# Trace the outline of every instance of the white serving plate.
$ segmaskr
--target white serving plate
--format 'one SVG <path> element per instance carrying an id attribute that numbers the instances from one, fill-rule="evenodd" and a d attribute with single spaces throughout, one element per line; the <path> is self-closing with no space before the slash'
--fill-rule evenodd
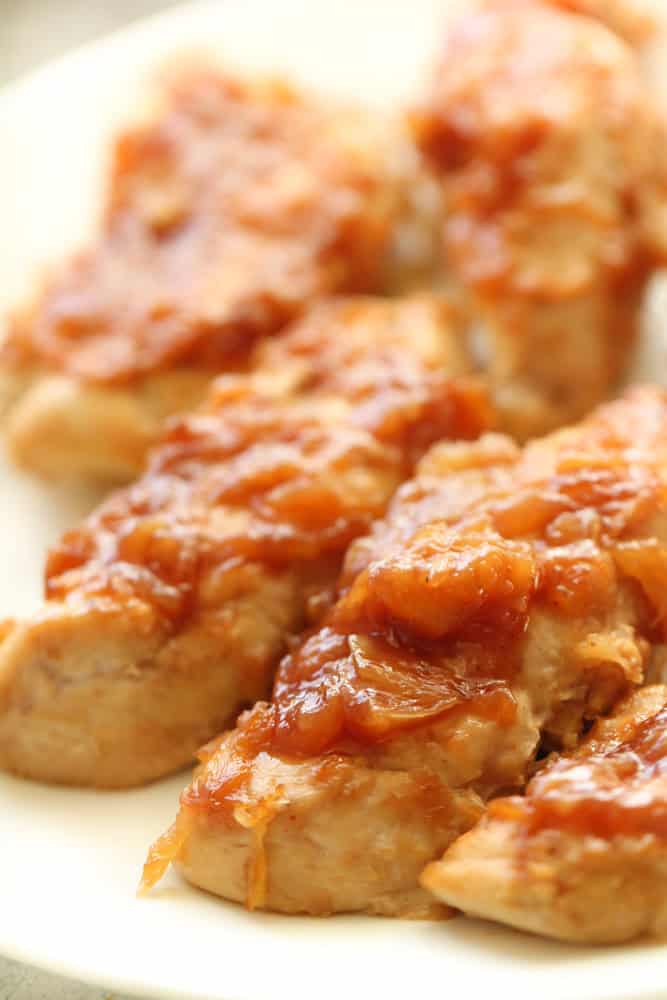
<path id="1" fill-rule="evenodd" d="M 424 996 L 509 996 L 519 1000 L 656 1000 L 667 997 L 667 947 L 651 944 L 600 950 L 566 947 L 463 918 L 443 923 L 392 921 L 359 917 L 311 919 L 252 914 L 198 892 L 171 875 L 146 899 L 137 899 L 135 890 L 147 844 L 172 820 L 183 776 L 135 792 L 101 793 L 45 787 L 0 776 L 0 953 L 84 981 L 135 994 L 211 1000 L 340 1000 L 340 995 L 396 1000 Z M 86 236 L 99 203 L 100 178 L 110 132 L 132 109 L 142 82 L 170 53 L 187 48 L 205 49 L 236 67 L 283 70 L 325 91 L 386 105 L 414 94 L 436 43 L 439 23 L 452 5 L 445 0 L 238 0 L 226 3 L 197 3 L 168 13 L 61 60 L 11 88 L 0 99 L 0 306 L 24 293 L 37 268 Z M 90 496 L 46 488 L 0 466 L 1 615 L 24 613 L 38 601 L 43 551 L 52 539 L 93 502 Z M 651 330 L 639 371 L 658 379 L 666 369 L 659 294 L 654 297 Z"/>

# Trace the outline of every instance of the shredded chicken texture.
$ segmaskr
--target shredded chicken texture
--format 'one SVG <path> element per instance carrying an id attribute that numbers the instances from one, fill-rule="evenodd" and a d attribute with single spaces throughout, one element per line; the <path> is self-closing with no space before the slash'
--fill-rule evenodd
<path id="1" fill-rule="evenodd" d="M 397 179 L 404 168 L 415 183 L 417 169 L 406 137 L 389 122 L 356 109 L 330 106 L 279 81 L 242 81 L 215 70 L 190 67 L 169 76 L 147 121 L 122 134 L 116 141 L 102 228 L 96 243 L 55 272 L 28 307 L 17 314 L 0 353 L 3 395 L 13 408 L 7 418 L 8 443 L 15 459 L 30 469 L 59 478 L 75 475 L 122 480 L 137 474 L 165 416 L 199 404 L 213 374 L 246 367 L 256 341 L 281 330 L 314 301 L 338 292 L 377 292 L 385 286 L 395 231 L 406 215 Z"/>
<path id="2" fill-rule="evenodd" d="M 66 534 L 47 557 L 45 607 L 34 619 L 14 625 L 0 646 L 0 763 L 15 772 L 45 780 L 105 786 L 128 786 L 155 778 L 190 762 L 198 746 L 231 721 L 240 708 L 268 694 L 274 669 L 291 636 L 323 613 L 349 541 L 366 532 L 427 448 L 440 437 L 473 438 L 489 426 L 493 410 L 461 347 L 456 316 L 441 299 L 427 296 L 396 300 L 353 298 L 321 304 L 280 337 L 259 347 L 251 374 L 220 377 L 202 409 L 170 423 L 151 456 L 146 474 L 130 487 L 114 494 L 82 525 Z"/>
<path id="3" fill-rule="evenodd" d="M 507 428 L 522 438 L 580 417 L 607 394 L 622 371 L 637 333 L 642 295 L 652 271 L 665 261 L 667 222 L 666 133 L 633 49 L 601 22 L 573 10 L 605 11 L 603 5 L 592 3 L 550 3 L 537 0 L 497 0 L 462 14 L 449 31 L 429 94 L 412 118 L 418 143 L 441 182 L 444 198 L 444 244 L 448 268 L 463 288 L 475 322 L 479 355 L 489 372 Z"/>
<path id="4" fill-rule="evenodd" d="M 660 639 L 659 615 L 664 599 L 657 581 L 666 562 L 667 393 L 638 389 L 577 425 L 518 450 L 508 439 L 492 435 L 472 444 L 437 445 L 421 462 L 415 478 L 400 489 L 385 520 L 348 552 L 339 599 L 322 622 L 280 664 L 271 701 L 241 716 L 236 729 L 204 749 L 202 765 L 183 795 L 176 825 L 156 846 L 147 862 L 145 885 L 153 884 L 173 857 L 190 881 L 224 897 L 279 911 L 320 913 L 344 910 L 406 914 L 429 912 L 428 896 L 417 887 L 420 870 L 470 825 L 492 795 L 521 786 L 540 746 L 572 748 L 588 724 L 641 682 L 654 644 Z M 265 872 L 258 886 L 252 873 Z"/>
<path id="5" fill-rule="evenodd" d="M 543 766 L 527 787 L 525 797 L 500 798 L 491 803 L 483 820 L 426 870 L 421 882 L 438 898 L 473 914 L 551 937 L 578 942 L 607 943 L 626 941 L 648 932 L 664 939 L 667 931 L 667 687 L 649 685 L 622 702 L 611 717 L 599 720 L 578 750 L 570 757 L 555 757 Z"/>

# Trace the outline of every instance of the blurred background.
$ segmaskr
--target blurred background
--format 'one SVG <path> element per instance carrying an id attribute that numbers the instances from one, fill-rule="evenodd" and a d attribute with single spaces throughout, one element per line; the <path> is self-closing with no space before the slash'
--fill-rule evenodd
<path id="1" fill-rule="evenodd" d="M 33 67 L 57 56 L 69 49 L 114 30 L 132 21 L 176 4 L 176 0 L 0 0 L 0 86 Z"/>

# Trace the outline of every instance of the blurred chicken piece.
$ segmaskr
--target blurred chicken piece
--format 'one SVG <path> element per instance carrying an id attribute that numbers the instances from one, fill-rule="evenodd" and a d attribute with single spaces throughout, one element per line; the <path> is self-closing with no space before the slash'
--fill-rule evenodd
<path id="1" fill-rule="evenodd" d="M 641 299 L 651 272 L 665 261 L 667 248 L 667 148 L 664 124 L 656 111 L 633 50 L 599 21 L 538 0 L 496 0 L 461 16 L 448 34 L 429 97 L 412 118 L 417 141 L 441 181 L 444 197 L 444 241 L 448 267 L 464 288 L 476 325 L 477 350 L 483 367 L 488 367 L 505 427 L 521 439 L 579 417 L 608 393 L 624 368 L 637 333 Z M 562 5 L 610 14 L 609 8 L 595 2 Z"/>
<path id="2" fill-rule="evenodd" d="M 582 943 L 611 943 L 629 940 L 647 932 L 663 938 L 667 935 L 667 687 L 644 687 L 620 705 L 611 718 L 599 720 L 573 757 L 555 757 L 529 783 L 525 796 L 492 801 L 482 822 L 451 847 L 442 860 L 428 865 L 421 883 L 438 897 L 470 913 L 544 935 Z"/>
<path id="3" fill-rule="evenodd" d="M 128 489 L 118 492 L 51 551 L 46 568 L 46 606 L 36 617 L 12 628 L 0 646 L 0 765 L 25 776 L 51 781 L 120 788 L 147 781 L 191 762 L 198 747 L 231 721 L 242 707 L 268 694 L 274 669 L 291 635 L 322 613 L 349 541 L 367 530 L 428 446 L 440 437 L 472 438 L 488 427 L 492 410 L 463 353 L 455 319 L 445 303 L 431 296 L 397 301 L 358 298 L 319 305 L 285 334 L 259 347 L 253 374 L 220 377 L 200 411 L 171 423 L 151 456 L 146 474 Z"/>
<path id="4" fill-rule="evenodd" d="M 584 726 L 642 680 L 663 598 L 659 576 L 667 562 L 667 392 L 637 389 L 580 424 L 518 450 L 508 439 L 491 436 L 473 444 L 437 445 L 420 463 L 415 480 L 401 487 L 385 521 L 350 549 L 343 579 L 343 593 L 323 624 L 281 662 L 271 704 L 260 704 L 240 718 L 237 728 L 203 750 L 203 763 L 183 795 L 175 826 L 154 846 L 145 869 L 144 886 L 153 885 L 174 858 L 192 883 L 233 900 L 278 911 L 321 913 L 346 910 L 405 915 L 429 912 L 428 899 L 417 887 L 422 865 L 469 826 L 490 796 L 521 785 L 541 739 L 558 748 L 575 746 Z"/>
<path id="5" fill-rule="evenodd" d="M 387 279 L 385 268 L 391 266 L 393 279 L 406 285 L 402 259 L 391 243 L 408 209 L 397 177 L 406 171 L 405 186 L 418 190 L 416 156 L 405 137 L 387 122 L 354 109 L 330 107 L 277 81 L 242 82 L 213 70 L 188 67 L 171 76 L 148 121 L 120 136 L 116 144 L 102 231 L 96 244 L 73 259 L 47 282 L 31 305 L 16 316 L 0 354 L 0 400 L 9 410 L 6 424 L 10 453 L 20 465 L 52 478 L 84 477 L 121 481 L 137 475 L 166 415 L 190 409 L 201 401 L 213 374 L 245 368 L 256 340 L 285 328 L 311 302 L 334 293 L 379 291 Z M 404 266 L 412 275 L 431 245 L 414 237 L 421 224 L 412 218 L 412 258 Z"/>
<path id="6" fill-rule="evenodd" d="M 639 47 L 653 38 L 657 29 L 655 14 L 655 4 L 651 5 L 643 0 L 549 0 L 553 5 L 561 7 L 565 10 L 588 16 L 601 21 L 628 42 Z"/>

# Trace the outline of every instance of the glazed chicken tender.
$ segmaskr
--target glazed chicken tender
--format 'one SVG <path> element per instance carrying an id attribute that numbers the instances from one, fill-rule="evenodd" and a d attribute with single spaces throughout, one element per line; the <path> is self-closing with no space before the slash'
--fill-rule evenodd
<path id="1" fill-rule="evenodd" d="M 468 912 L 551 937 L 578 942 L 609 943 L 625 941 L 647 932 L 663 938 L 667 935 L 667 687 L 645 687 L 619 706 L 612 718 L 599 720 L 581 747 L 570 757 L 555 758 L 542 768 L 528 786 L 525 797 L 495 799 L 481 823 L 462 838 L 439 861 L 427 867 L 421 882 L 438 897 Z"/>
<path id="2" fill-rule="evenodd" d="M 383 270 L 400 211 L 395 175 L 403 145 L 385 122 L 355 110 L 330 107 L 279 82 L 243 82 L 217 72 L 191 68 L 172 75 L 148 121 L 121 136 L 116 144 L 102 229 L 96 243 L 47 281 L 37 298 L 15 317 L 0 353 L 0 403 L 9 408 L 6 425 L 10 453 L 19 464 L 52 478 L 84 477 L 121 481 L 137 475 L 165 417 L 200 403 L 213 374 L 245 368 L 256 340 L 284 329 L 311 302 L 336 292 L 376 292 L 385 280 Z"/>
<path id="3" fill-rule="evenodd" d="M 441 182 L 444 198 L 444 243 L 448 268 L 461 285 L 474 318 L 478 355 L 489 372 L 506 427 L 521 439 L 580 417 L 607 394 L 623 369 L 637 332 L 642 296 L 652 271 L 664 263 L 667 246 L 667 184 L 665 128 L 644 82 L 635 52 L 600 21 L 564 9 L 603 11 L 617 21 L 625 8 L 594 3 L 551 4 L 537 0 L 497 0 L 462 15 L 449 32 L 428 98 L 412 117 L 418 142 Z"/>
<path id="4" fill-rule="evenodd" d="M 139 482 L 113 496 L 80 527 L 65 535 L 49 556 L 46 569 L 46 604 L 39 615 L 10 629 L 0 648 L 0 764 L 14 772 L 43 780 L 109 787 L 134 786 L 191 762 L 197 748 L 233 720 L 240 708 L 268 694 L 274 669 L 291 635 L 322 614 L 348 544 L 382 514 L 397 485 L 412 473 L 416 461 L 435 439 L 475 437 L 488 426 L 492 415 L 487 398 L 461 350 L 456 317 L 441 299 L 419 297 L 396 302 L 359 298 L 322 304 L 283 335 L 259 348 L 252 374 L 220 377 L 201 410 L 170 423 Z"/>
<path id="5" fill-rule="evenodd" d="M 651 5 L 651 0 L 547 0 L 555 6 L 559 6 L 566 10 L 586 15 L 601 21 L 631 44 L 640 47 L 654 38 L 657 30 L 655 15 L 655 4 Z"/>
<path id="6" fill-rule="evenodd" d="M 521 452 L 506 438 L 488 435 L 475 444 L 437 444 L 397 495 L 384 522 L 351 548 L 343 574 L 340 599 L 323 620 L 279 665 L 271 704 L 260 704 L 240 718 L 237 728 L 203 749 L 202 764 L 183 796 L 175 825 L 151 850 L 143 882 L 151 886 L 174 859 L 191 882 L 229 899 L 284 912 L 324 913 L 348 910 L 404 915 L 430 912 L 428 896 L 417 884 L 422 867 L 469 827 L 491 796 L 522 785 L 539 747 L 573 748 L 588 723 L 642 681 L 656 638 L 656 613 L 665 601 L 658 578 L 667 562 L 667 393 L 646 388 L 635 391 L 576 426 L 529 445 Z"/>

